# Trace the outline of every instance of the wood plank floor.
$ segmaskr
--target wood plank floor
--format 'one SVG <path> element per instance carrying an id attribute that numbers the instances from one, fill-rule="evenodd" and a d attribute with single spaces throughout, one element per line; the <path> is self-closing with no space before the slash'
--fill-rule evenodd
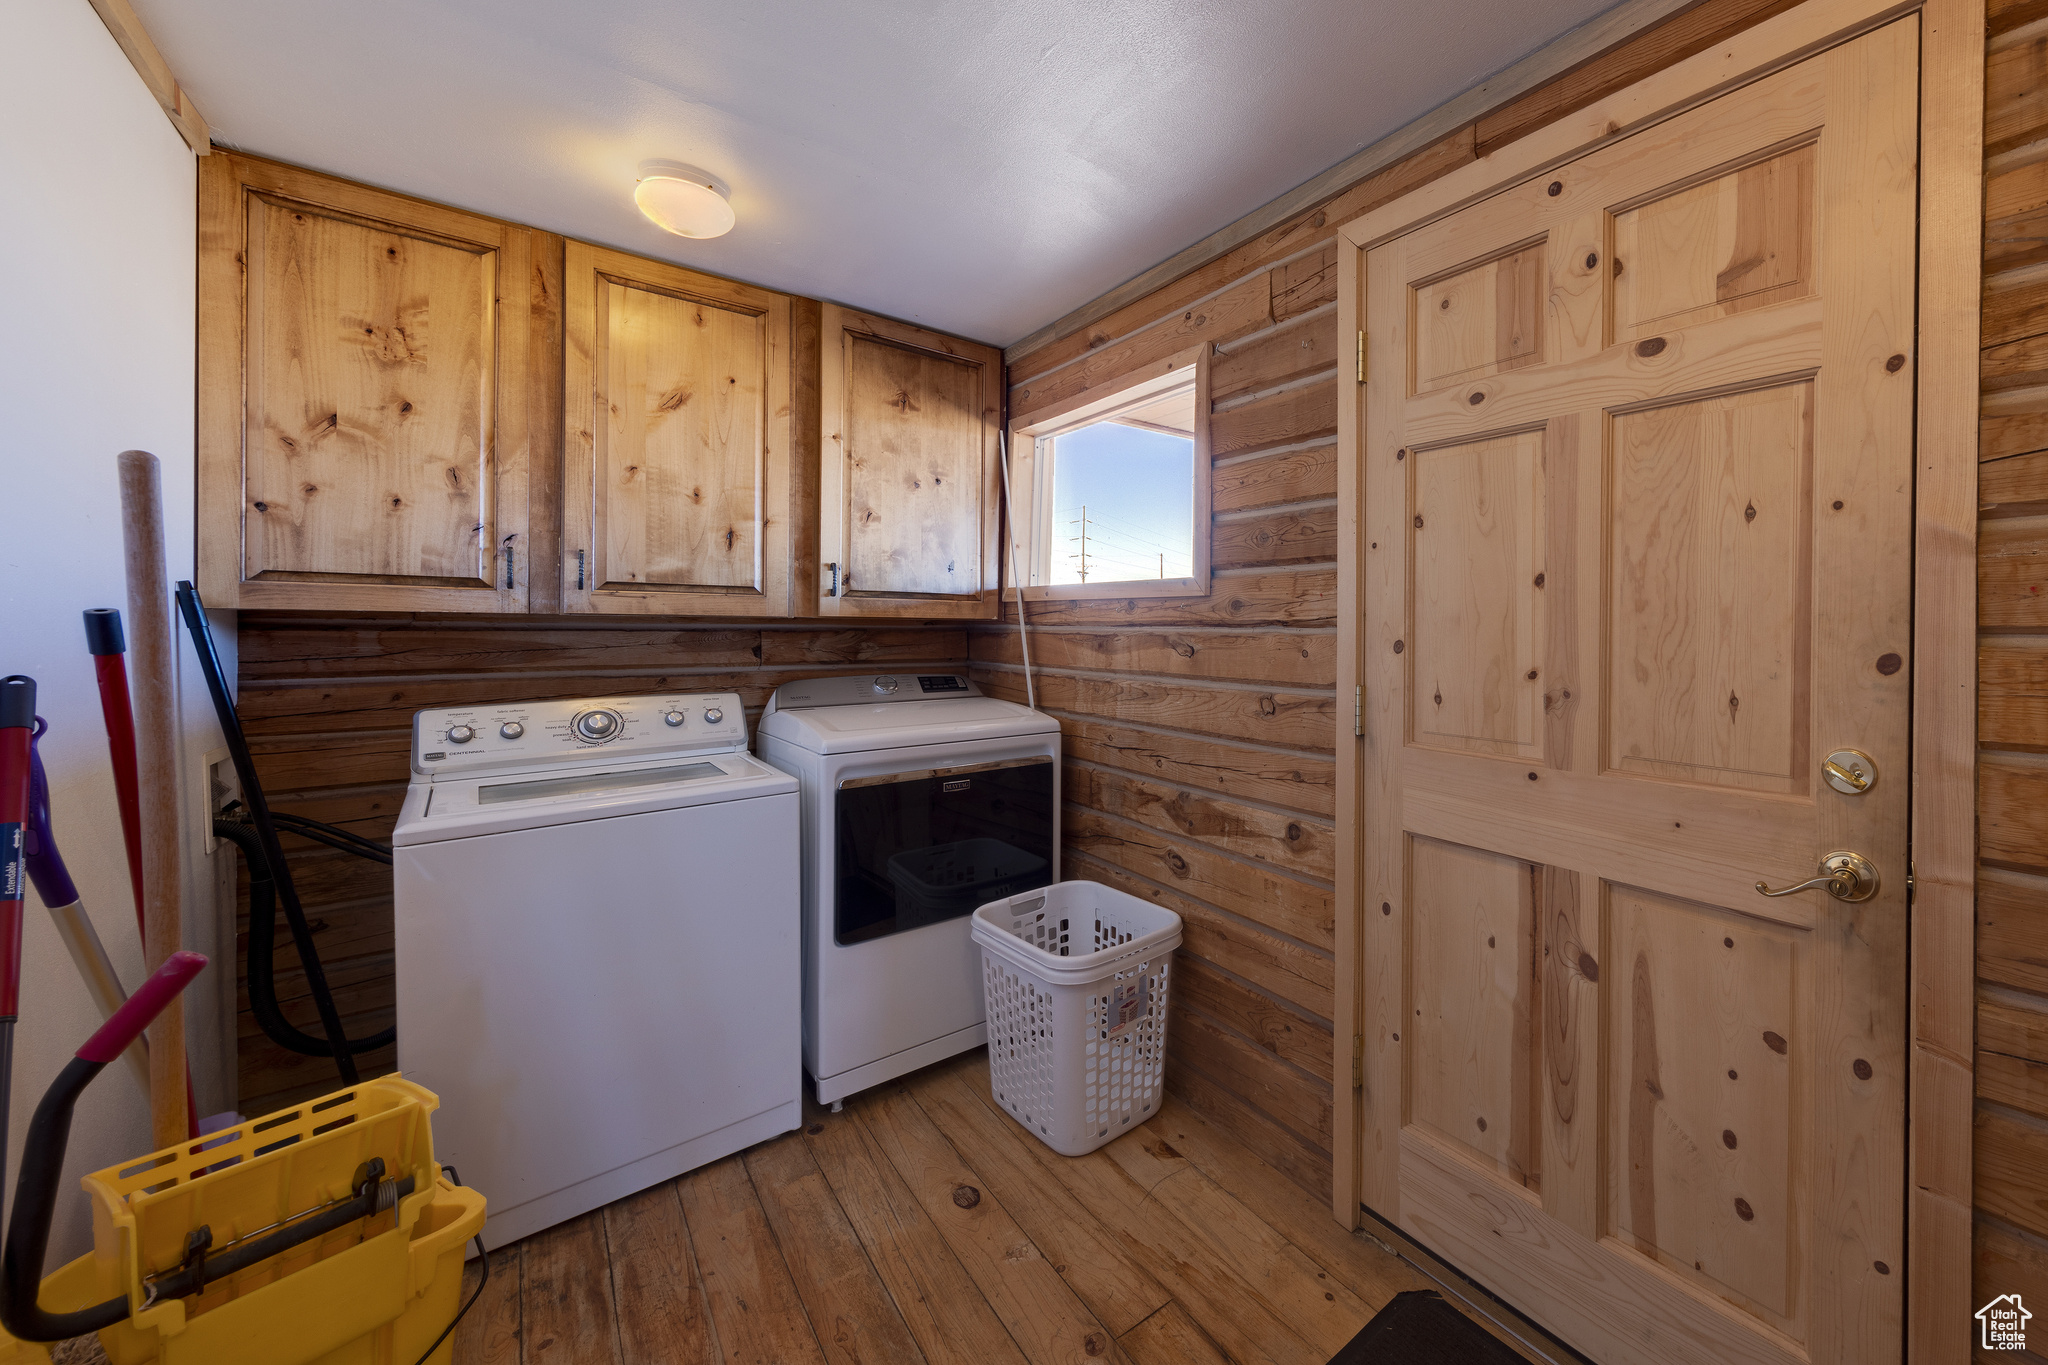
<path id="1" fill-rule="evenodd" d="M 975 1052 L 858 1096 L 837 1116 L 815 1109 L 804 1128 L 493 1253 L 487 1292 L 456 1330 L 457 1365 L 1090 1365 L 1104 1361 L 1144 1365 L 1322 1365 L 1400 1290 L 1435 1287 L 1400 1258 L 1336 1225 L 1323 1205 L 1172 1097 L 1153 1121 L 1079 1160 L 1054 1155 L 991 1102 L 984 1053 Z"/>

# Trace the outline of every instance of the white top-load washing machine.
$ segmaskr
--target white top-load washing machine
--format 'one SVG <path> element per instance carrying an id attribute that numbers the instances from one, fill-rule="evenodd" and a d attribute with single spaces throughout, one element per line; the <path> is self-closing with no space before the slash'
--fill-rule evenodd
<path id="1" fill-rule="evenodd" d="M 968 916 L 983 903 L 1057 881 L 1060 735 L 1056 720 L 1025 707 L 983 695 L 965 676 L 909 674 L 815 679 L 785 684 L 774 693 L 758 729 L 756 752 L 803 783 L 804 1057 L 821 1102 L 831 1102 L 985 1042 L 984 993 Z"/>
<path id="2" fill-rule="evenodd" d="M 797 782 L 750 755 L 738 695 L 674 693 L 420 711 L 414 719 L 413 778 L 394 833 L 398 1058 L 404 1073 L 438 1094 L 435 1151 L 488 1199 L 487 1246 L 500 1246 L 801 1125 L 799 827 Z"/>

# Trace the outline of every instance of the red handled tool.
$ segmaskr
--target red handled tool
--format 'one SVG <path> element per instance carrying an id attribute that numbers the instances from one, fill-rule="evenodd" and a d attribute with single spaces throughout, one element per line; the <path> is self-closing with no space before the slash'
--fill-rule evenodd
<path id="1" fill-rule="evenodd" d="M 187 950 L 174 953 L 81 1047 L 45 1093 L 29 1125 L 0 1271 L 0 1321 L 17 1339 L 44 1342 L 62 1340 L 104 1329 L 130 1316 L 126 1294 L 75 1312 L 55 1313 L 44 1310 L 37 1300 L 74 1107 L 90 1081 L 127 1049 L 207 964 L 207 957 Z"/>
<path id="2" fill-rule="evenodd" d="M 108 743 L 139 932 L 143 928 L 144 906 L 138 769 L 135 730 L 125 662 L 126 643 L 119 610 L 98 607 L 83 612 L 89 652 L 93 655 Z"/>
<path id="3" fill-rule="evenodd" d="M 32 747 L 36 685 L 32 678 L 16 675 L 0 679 L 0 1161 L 4 1161 L 14 1030 L 18 1017 L 23 918 L 27 874 L 26 835 L 31 805 Z"/>

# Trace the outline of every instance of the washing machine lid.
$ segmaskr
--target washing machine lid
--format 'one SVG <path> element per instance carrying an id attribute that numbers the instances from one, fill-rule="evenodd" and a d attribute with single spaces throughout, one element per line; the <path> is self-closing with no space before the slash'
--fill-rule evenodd
<path id="1" fill-rule="evenodd" d="M 1058 721 L 1026 707 L 984 695 L 963 675 L 879 675 L 804 680 L 779 686 L 759 725 L 759 733 L 819 754 L 837 754 L 941 743 L 1058 733 Z"/>
<path id="2" fill-rule="evenodd" d="M 476 836 L 528 830 L 540 833 L 560 825 L 797 792 L 798 781 L 745 752 L 737 751 L 596 762 L 543 770 L 414 780 L 391 839 L 395 848 Z"/>

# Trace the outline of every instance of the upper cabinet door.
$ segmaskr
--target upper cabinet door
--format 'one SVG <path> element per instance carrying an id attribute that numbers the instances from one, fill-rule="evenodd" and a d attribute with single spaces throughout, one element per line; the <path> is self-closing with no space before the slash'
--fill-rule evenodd
<path id="1" fill-rule="evenodd" d="M 565 252 L 565 329 L 563 601 L 569 611 L 730 616 L 791 615 L 791 309 L 789 296 L 572 241 Z"/>
<path id="2" fill-rule="evenodd" d="M 822 309 L 822 410 L 819 615 L 993 618 L 997 613 L 1000 468 L 997 443 L 1003 363 L 1000 351 L 901 323 L 829 305 Z"/>
<path id="3" fill-rule="evenodd" d="M 526 609 L 529 451 L 527 421 L 532 234 L 526 229 L 266 162 L 223 153 L 201 160 L 199 574 L 210 606 L 248 608 L 514 612 Z"/>

